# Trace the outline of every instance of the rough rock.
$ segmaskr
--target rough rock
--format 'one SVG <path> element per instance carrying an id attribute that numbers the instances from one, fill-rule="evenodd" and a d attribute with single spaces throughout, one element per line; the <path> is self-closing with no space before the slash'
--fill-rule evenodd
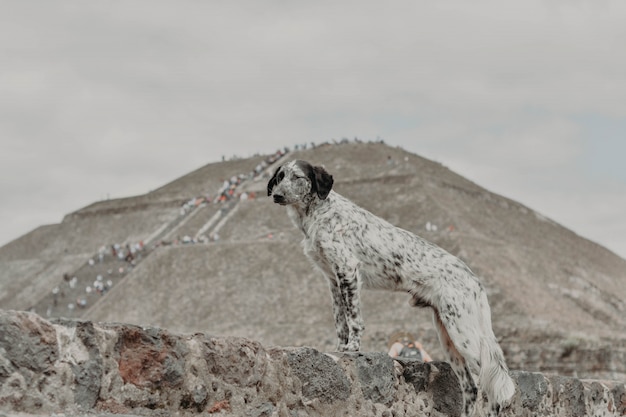
<path id="1" fill-rule="evenodd" d="M 256 341 L 234 337 L 215 337 L 203 334 L 179 335 L 157 328 L 63 320 L 47 321 L 33 313 L 0 310 L 0 415 L 49 415 L 55 413 L 69 415 L 207 415 L 264 417 L 269 416 L 458 416 L 461 412 L 461 394 L 458 383 L 447 362 L 397 362 L 382 353 L 323 353 L 308 347 L 265 347 Z M 518 387 L 511 406 L 503 412 L 503 416 L 618 416 L 626 414 L 626 389 L 624 383 L 582 380 L 557 376 L 547 377 L 538 373 L 516 372 L 512 374 Z"/>

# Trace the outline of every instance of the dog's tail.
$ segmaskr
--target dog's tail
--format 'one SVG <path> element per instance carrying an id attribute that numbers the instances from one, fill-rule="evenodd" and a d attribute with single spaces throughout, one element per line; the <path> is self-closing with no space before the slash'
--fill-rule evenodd
<path id="1" fill-rule="evenodd" d="M 506 407 L 509 403 L 515 391 L 515 386 L 509 374 L 507 366 L 502 351 L 495 338 L 487 337 L 481 338 L 479 382 L 480 386 L 486 393 L 491 404 L 496 404 L 500 407 Z"/>
<path id="2" fill-rule="evenodd" d="M 515 392 L 515 386 L 509 374 L 503 352 L 498 343 L 492 328 L 491 317 L 491 313 L 486 294 L 483 291 L 480 312 L 480 318 L 482 330 L 482 335 L 480 339 L 480 359 L 479 382 L 480 386 L 486 393 L 491 404 L 502 408 L 507 406 Z"/>

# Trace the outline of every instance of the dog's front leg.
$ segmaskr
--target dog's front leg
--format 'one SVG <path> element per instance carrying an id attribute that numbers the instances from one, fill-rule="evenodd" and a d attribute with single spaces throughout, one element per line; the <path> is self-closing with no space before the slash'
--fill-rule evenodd
<path id="1" fill-rule="evenodd" d="M 364 325 L 361 314 L 360 303 L 360 284 L 356 268 L 339 268 L 335 268 L 338 287 L 344 309 L 345 316 L 345 320 L 348 330 L 348 338 L 346 346 L 340 346 L 340 351 L 358 351 L 360 348 L 361 337 L 364 330 Z"/>
<path id="2" fill-rule="evenodd" d="M 348 343 L 349 335 L 348 325 L 346 319 L 346 310 L 341 292 L 338 283 L 333 275 L 329 275 L 329 286 L 331 293 L 332 299 L 333 313 L 338 341 L 337 351 L 345 351 Z"/>

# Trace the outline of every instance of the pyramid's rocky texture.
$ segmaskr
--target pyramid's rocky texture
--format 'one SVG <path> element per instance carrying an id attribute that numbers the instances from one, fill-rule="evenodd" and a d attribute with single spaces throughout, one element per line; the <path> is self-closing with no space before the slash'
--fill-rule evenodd
<path id="1" fill-rule="evenodd" d="M 260 176 L 241 182 L 236 192 L 256 192 L 256 199 L 196 206 L 181 215 L 181 206 L 191 198 L 215 194 L 225 179 L 254 170 L 267 157 L 260 157 L 210 164 L 143 196 L 94 203 L 67 216 L 60 225 L 43 226 L 0 249 L 0 309 L 32 309 L 41 315 L 79 317 L 97 321 L 122 322 L 162 327 L 177 332 L 202 332 L 223 336 L 240 336 L 258 340 L 265 345 L 308 346 L 324 351 L 333 351 L 335 343 L 328 290 L 322 277 L 310 267 L 299 246 L 300 236 L 286 216 L 284 208 L 272 204 L 265 191 L 267 177 Z M 439 164 L 381 143 L 348 144 L 320 146 L 287 154 L 283 160 L 298 158 L 322 165 L 335 177 L 335 190 L 392 223 L 419 234 L 462 258 L 483 280 L 489 292 L 495 330 L 512 368 L 593 377 L 626 379 L 626 261 L 602 247 L 579 236 L 517 202 L 492 193 L 463 178 Z M 364 351 L 385 351 L 388 335 L 399 329 L 417 333 L 433 356 L 442 357 L 428 311 L 409 308 L 407 295 L 381 292 L 364 292 L 365 329 Z M 97 258 L 98 249 L 105 244 L 145 242 L 145 249 L 135 267 L 111 258 L 108 250 L 101 264 Z M 155 246 L 164 239 L 169 244 L 185 236 L 198 237 L 218 232 L 219 242 Z M 114 284 L 104 296 L 83 291 L 100 275 Z M 88 303 L 84 309 L 67 310 L 67 304 L 76 298 L 79 290 Z M 62 277 L 65 272 L 79 279 L 76 288 L 70 289 Z M 57 305 L 51 291 L 58 286 Z"/>

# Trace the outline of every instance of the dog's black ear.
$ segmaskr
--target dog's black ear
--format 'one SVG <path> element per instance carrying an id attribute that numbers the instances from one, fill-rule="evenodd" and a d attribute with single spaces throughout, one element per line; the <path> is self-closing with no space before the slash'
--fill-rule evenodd
<path id="1" fill-rule="evenodd" d="M 332 188 L 333 184 L 333 178 L 324 168 L 319 166 L 314 166 L 308 175 L 310 179 L 312 184 L 312 192 L 316 192 L 320 199 L 326 199 Z"/>
<path id="2" fill-rule="evenodd" d="M 278 174 L 282 166 L 279 166 L 272 177 L 269 181 L 267 185 L 267 188 L 268 196 L 271 196 L 272 191 L 274 187 L 275 186 L 276 186 L 278 182 L 277 179 Z"/>

